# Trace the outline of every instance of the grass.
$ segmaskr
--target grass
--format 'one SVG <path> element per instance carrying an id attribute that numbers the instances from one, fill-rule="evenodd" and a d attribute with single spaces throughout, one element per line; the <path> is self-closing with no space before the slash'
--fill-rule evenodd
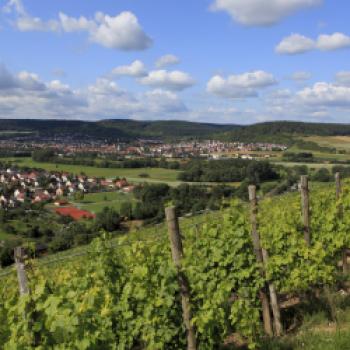
<path id="1" fill-rule="evenodd" d="M 71 201 L 74 205 L 81 209 L 87 210 L 91 212 L 96 213 L 100 212 L 105 206 L 111 207 L 119 211 L 120 207 L 123 202 L 136 202 L 132 194 L 125 193 L 121 192 L 103 192 L 101 193 L 96 193 L 86 194 L 83 200 L 79 201 Z"/>
<path id="2" fill-rule="evenodd" d="M 288 167 L 300 166 L 304 166 L 304 165 L 311 169 L 316 169 L 325 168 L 330 169 L 336 164 L 328 163 L 312 163 L 294 162 L 288 162 L 276 161 L 278 162 L 274 162 L 274 164 L 280 165 Z"/>
<path id="3" fill-rule="evenodd" d="M 0 228 L 0 241 L 3 240 L 12 240 L 18 238 L 18 236 L 6 233 Z"/>
<path id="4" fill-rule="evenodd" d="M 123 169 L 101 168 L 87 166 L 73 165 L 59 164 L 35 162 L 30 158 L 25 157 L 21 158 L 1 158 L 0 160 L 12 162 L 20 166 L 24 166 L 32 168 L 41 168 L 50 171 L 63 171 L 75 174 L 85 173 L 88 176 L 92 176 L 110 178 L 121 177 L 125 177 L 132 182 L 152 182 L 156 183 L 162 182 L 167 183 L 170 185 L 177 185 L 182 182 L 176 180 L 180 171 L 171 169 L 153 168 Z M 149 178 L 142 178 L 138 176 L 141 174 L 148 174 Z"/>
<path id="5" fill-rule="evenodd" d="M 316 143 L 324 147 L 332 147 L 337 149 L 338 150 L 343 150 L 350 151 L 350 136 L 310 136 L 303 139 L 306 141 L 311 141 Z"/>

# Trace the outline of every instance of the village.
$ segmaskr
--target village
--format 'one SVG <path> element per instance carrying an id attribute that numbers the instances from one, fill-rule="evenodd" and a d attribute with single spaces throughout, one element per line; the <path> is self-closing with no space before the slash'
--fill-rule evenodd
<path id="1" fill-rule="evenodd" d="M 69 204 L 69 199 L 82 198 L 85 194 L 118 191 L 125 193 L 130 193 L 134 190 L 134 186 L 128 183 L 125 178 L 108 179 L 95 177 L 90 177 L 83 175 L 73 175 L 67 172 L 50 172 L 43 170 L 33 170 L 27 171 L 16 169 L 6 168 L 8 169 L 0 169 L 0 186 L 1 190 L 0 203 L 0 208 L 7 210 L 20 207 L 23 203 L 40 204 L 53 203 L 56 208 L 55 211 L 58 215 L 69 216 L 76 220 L 83 218 L 92 218 L 96 215 L 85 210 L 80 210 Z"/>
<path id="2" fill-rule="evenodd" d="M 165 142 L 160 140 L 142 139 L 136 141 L 111 143 L 106 141 L 92 140 L 74 140 L 70 138 L 61 137 L 59 138 L 29 139 L 23 140 L 22 139 L 0 140 L 0 153 L 17 153 L 30 152 L 40 149 L 51 149 L 62 157 L 67 157 L 76 156 L 80 154 L 96 154 L 103 157 L 111 155 L 122 158 L 132 158 L 136 157 L 151 158 L 189 158 L 198 157 L 210 159 L 224 157 L 237 157 L 248 158 L 252 152 L 281 152 L 287 149 L 287 145 L 272 143 L 253 143 L 231 142 L 225 142 L 214 140 L 197 141 L 195 140 L 172 142 Z"/>

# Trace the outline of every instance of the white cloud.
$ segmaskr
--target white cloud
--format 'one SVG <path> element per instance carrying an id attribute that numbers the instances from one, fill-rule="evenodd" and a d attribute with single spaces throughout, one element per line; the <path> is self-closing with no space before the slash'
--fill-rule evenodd
<path id="1" fill-rule="evenodd" d="M 174 92 L 157 89 L 137 94 L 129 92 L 122 88 L 115 82 L 107 78 L 98 78 L 95 83 L 79 89 L 74 89 L 58 80 L 43 82 L 38 75 L 25 71 L 15 74 L 11 73 L 5 66 L 0 65 L 0 118 L 18 118 L 69 119 L 88 119 L 92 120 L 108 118 L 162 119 L 168 119 L 173 118 L 184 119 L 188 110 L 185 104 Z"/>
<path id="2" fill-rule="evenodd" d="M 10 73 L 3 65 L 0 69 L 0 117 L 5 118 L 76 118 L 80 110 L 87 106 L 87 101 L 76 91 L 58 81 L 53 81 L 46 83 L 42 81 L 36 74 L 25 71 L 15 74 Z"/>
<path id="3" fill-rule="evenodd" d="M 6 90 L 14 88 L 18 86 L 18 82 L 17 82 L 15 77 L 11 74 L 3 64 L 0 64 L 0 91 L 2 90 Z"/>
<path id="4" fill-rule="evenodd" d="M 90 31 L 90 38 L 92 41 L 108 48 L 119 49 L 128 51 L 131 50 L 142 50 L 151 46 L 152 40 L 145 34 L 140 25 L 136 16 L 130 12 L 123 12 L 114 17 L 100 13 L 98 16 L 98 25 L 96 30 Z"/>
<path id="5" fill-rule="evenodd" d="M 292 34 L 281 41 L 275 49 L 277 53 L 290 55 L 303 53 L 314 49 L 315 47 L 315 42 L 311 39 L 299 34 Z"/>
<path id="6" fill-rule="evenodd" d="M 112 70 L 112 74 L 115 76 L 121 76 L 142 77 L 148 74 L 147 73 L 145 65 L 140 60 L 136 60 L 129 65 L 118 66 Z"/>
<path id="7" fill-rule="evenodd" d="M 14 12 L 14 11 L 22 16 L 26 16 L 26 12 L 23 5 L 21 0 L 9 0 L 2 9 L 4 13 L 10 13 Z"/>
<path id="8" fill-rule="evenodd" d="M 297 71 L 292 74 L 291 79 L 297 81 L 305 81 L 311 79 L 312 76 L 310 72 L 302 71 Z"/>
<path id="9" fill-rule="evenodd" d="M 228 12 L 234 20 L 242 24 L 250 26 L 266 26 L 276 24 L 284 18 L 302 9 L 322 4 L 322 0 L 215 0 L 212 6 L 213 10 Z"/>
<path id="10" fill-rule="evenodd" d="M 326 35 L 324 34 L 319 36 L 317 42 L 317 46 L 320 50 L 327 51 L 332 51 L 344 48 L 349 48 L 350 46 L 350 37 L 342 33 L 337 32 L 331 35 Z"/>
<path id="11" fill-rule="evenodd" d="M 334 84 L 323 82 L 319 82 L 310 87 L 308 87 L 298 92 L 297 96 L 303 103 L 312 105 L 321 106 L 330 106 L 337 107 L 346 106 L 350 107 L 350 87 L 343 86 L 339 86 Z"/>
<path id="12" fill-rule="evenodd" d="M 277 83 L 277 82 L 273 75 L 269 73 L 262 71 L 255 71 L 237 75 L 229 75 L 226 79 L 219 75 L 212 77 L 207 84 L 207 90 L 208 92 L 221 97 L 233 98 L 258 97 L 258 89 L 264 88 L 273 85 Z"/>
<path id="13" fill-rule="evenodd" d="M 317 40 L 314 40 L 305 36 L 298 34 L 293 34 L 289 36 L 284 38 L 276 47 L 275 51 L 280 54 L 284 54 L 288 55 L 299 54 L 307 52 L 316 49 L 323 51 L 333 51 L 341 49 L 350 47 L 350 36 L 338 32 L 330 35 L 322 34 L 318 36 Z"/>
<path id="14" fill-rule="evenodd" d="M 152 113 L 160 114 L 163 113 L 171 113 L 186 112 L 187 108 L 185 105 L 176 94 L 172 92 L 159 89 L 155 89 L 144 94 L 145 100 L 148 106 L 148 110 Z"/>
<path id="15" fill-rule="evenodd" d="M 160 57 L 156 62 L 156 64 L 155 64 L 157 68 L 162 68 L 166 67 L 170 65 L 174 65 L 180 63 L 180 59 L 177 56 L 170 54 Z"/>
<path id="16" fill-rule="evenodd" d="M 57 19 L 44 20 L 38 17 L 34 17 L 26 12 L 20 0 L 10 0 L 4 8 L 7 13 L 12 13 L 16 16 L 15 25 L 18 30 L 26 32 L 29 31 L 45 31 L 70 33 L 75 32 L 86 32 L 90 41 L 108 48 L 128 51 L 135 50 L 142 50 L 146 49 L 152 45 L 152 40 L 143 30 L 136 16 L 131 12 L 125 11 L 115 16 L 111 16 L 98 11 L 93 19 L 89 19 L 83 16 L 77 18 L 68 16 L 64 13 L 60 12 Z"/>
<path id="17" fill-rule="evenodd" d="M 194 79 L 188 74 L 184 72 L 180 71 L 155 70 L 150 72 L 146 77 L 140 79 L 140 84 L 152 86 L 158 88 L 172 90 L 176 90 L 180 91 L 190 87 L 194 85 L 195 83 Z"/>
<path id="18" fill-rule="evenodd" d="M 336 83 L 340 85 L 346 86 L 350 86 L 350 71 L 341 71 L 336 74 Z"/>

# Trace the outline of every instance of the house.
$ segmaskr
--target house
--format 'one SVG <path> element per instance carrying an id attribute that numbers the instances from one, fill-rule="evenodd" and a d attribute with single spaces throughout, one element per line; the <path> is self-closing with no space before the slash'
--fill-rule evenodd
<path id="1" fill-rule="evenodd" d="M 130 185 L 128 186 L 127 186 L 122 189 L 124 191 L 122 192 L 129 193 L 130 193 L 134 191 L 135 187 L 135 186 Z"/>
<path id="2" fill-rule="evenodd" d="M 17 188 L 14 192 L 14 197 L 17 201 L 24 202 L 25 198 L 26 197 L 24 192 L 23 192 L 18 189 Z"/>
<path id="3" fill-rule="evenodd" d="M 48 201 L 52 198 L 51 197 L 47 192 L 48 191 L 43 191 L 45 192 L 40 192 L 36 193 L 32 202 L 34 203 L 38 203 L 46 201 Z"/>
<path id="4" fill-rule="evenodd" d="M 56 214 L 63 216 L 67 216 L 72 218 L 73 220 L 77 221 L 83 219 L 91 219 L 95 218 L 95 214 L 85 210 L 81 210 L 75 207 L 71 206 L 67 207 L 63 207 L 55 209 Z"/>
<path id="5" fill-rule="evenodd" d="M 129 185 L 129 184 L 125 178 L 124 179 L 118 180 L 116 182 L 116 186 L 120 189 L 124 187 L 130 186 Z"/>
<path id="6" fill-rule="evenodd" d="M 54 203 L 54 205 L 59 207 L 63 206 L 67 206 L 69 203 L 68 201 L 64 200 L 56 200 Z"/>
<path id="7" fill-rule="evenodd" d="M 58 197 L 62 197 L 64 195 L 64 191 L 62 187 L 59 187 L 56 191 L 56 196 Z"/>

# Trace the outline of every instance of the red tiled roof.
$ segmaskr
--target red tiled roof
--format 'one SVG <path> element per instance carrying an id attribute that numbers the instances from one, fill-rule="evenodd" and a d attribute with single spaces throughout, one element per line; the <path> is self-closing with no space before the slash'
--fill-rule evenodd
<path id="1" fill-rule="evenodd" d="M 69 216 L 75 220 L 86 219 L 90 219 L 95 218 L 95 214 L 85 210 L 81 210 L 75 207 L 62 207 L 64 208 L 59 208 L 55 209 L 55 212 L 60 215 L 65 216 Z"/>

